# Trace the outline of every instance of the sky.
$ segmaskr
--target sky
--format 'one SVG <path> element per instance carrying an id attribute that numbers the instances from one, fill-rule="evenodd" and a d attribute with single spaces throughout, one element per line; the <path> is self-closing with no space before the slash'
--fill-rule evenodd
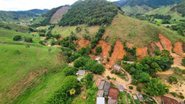
<path id="1" fill-rule="evenodd" d="M 63 5 L 69 4 L 70 5 L 74 3 L 74 2 L 78 0 L 0 0 L 0 10 L 11 11 L 23 10 L 38 9 L 49 9 Z M 110 1 L 118 1 L 116 0 L 107 0 Z"/>

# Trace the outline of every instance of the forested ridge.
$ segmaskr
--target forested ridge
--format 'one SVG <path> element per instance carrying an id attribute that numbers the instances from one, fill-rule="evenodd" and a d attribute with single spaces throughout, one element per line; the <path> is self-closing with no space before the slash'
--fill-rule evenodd
<path id="1" fill-rule="evenodd" d="M 78 1 L 71 6 L 71 8 L 64 16 L 61 20 L 60 25 L 64 26 L 69 25 L 73 25 L 84 24 L 93 25 L 110 24 L 112 20 L 117 13 L 118 12 L 118 8 L 112 3 L 105 0 L 83 0 L 85 1 L 79 0 L 81 1 Z"/>

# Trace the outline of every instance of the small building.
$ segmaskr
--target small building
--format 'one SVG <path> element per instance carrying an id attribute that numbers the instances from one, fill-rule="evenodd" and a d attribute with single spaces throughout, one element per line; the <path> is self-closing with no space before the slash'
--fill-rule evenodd
<path id="1" fill-rule="evenodd" d="M 116 63 L 113 67 L 113 70 L 119 72 L 120 72 L 122 68 L 120 68 L 122 67 L 117 64 Z"/>
<path id="2" fill-rule="evenodd" d="M 117 101 L 119 93 L 118 89 L 114 88 L 110 88 L 109 90 L 108 99 L 108 104 L 117 104 Z"/>
<path id="3" fill-rule="evenodd" d="M 82 81 L 80 80 L 85 76 L 86 72 L 85 70 L 80 70 L 75 74 L 78 76 L 77 79 L 78 81 Z"/>
<path id="4" fill-rule="evenodd" d="M 103 97 L 97 97 L 96 102 L 96 104 L 105 104 L 105 98 Z"/>
<path id="5" fill-rule="evenodd" d="M 169 97 L 163 96 L 161 97 L 162 103 L 163 104 L 181 104 L 176 100 Z"/>
<path id="6" fill-rule="evenodd" d="M 105 82 L 106 81 L 102 80 L 99 85 L 98 88 L 99 90 L 103 90 Z"/>
<path id="7" fill-rule="evenodd" d="M 81 70 L 77 71 L 76 75 L 79 76 L 84 76 L 86 72 L 84 71 L 86 70 Z"/>
<path id="8" fill-rule="evenodd" d="M 108 82 L 106 81 L 103 89 L 104 91 L 104 95 L 107 96 L 109 92 L 110 86 L 110 82 Z"/>
<path id="9" fill-rule="evenodd" d="M 134 100 L 138 100 L 138 98 L 134 93 L 133 98 Z"/>
<path id="10" fill-rule="evenodd" d="M 104 95 L 104 90 L 98 90 L 97 96 L 99 97 L 103 97 Z"/>
<path id="11" fill-rule="evenodd" d="M 102 58 L 99 56 L 98 55 L 95 59 L 100 65 L 101 63 Z"/>
<path id="12" fill-rule="evenodd" d="M 123 92 L 125 89 L 123 85 L 118 84 L 117 87 L 120 92 Z"/>
<path id="13" fill-rule="evenodd" d="M 140 92 L 139 94 L 138 92 L 137 97 L 139 100 L 139 101 L 143 101 L 143 99 L 144 99 L 142 94 Z"/>

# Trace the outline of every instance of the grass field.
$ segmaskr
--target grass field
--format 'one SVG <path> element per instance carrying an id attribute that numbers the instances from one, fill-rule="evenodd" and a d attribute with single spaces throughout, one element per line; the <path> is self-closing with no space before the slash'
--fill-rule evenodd
<path id="1" fill-rule="evenodd" d="M 4 44 L 0 44 L 0 84 L 1 82 L 0 91 L 0 103 L 7 102 L 8 102 L 9 97 L 8 94 L 18 94 L 15 92 L 8 92 L 14 89 L 18 90 L 20 88 L 23 88 L 28 86 L 25 84 L 31 84 L 27 81 L 33 81 L 30 79 L 35 79 L 31 77 L 37 76 L 38 73 L 34 74 L 36 73 L 30 74 L 31 73 L 35 71 L 44 70 L 45 70 L 48 72 L 57 68 L 64 62 L 61 61 L 63 60 L 58 57 L 59 49 L 55 48 L 39 47 L 32 46 L 28 47 L 27 45 L 16 45 Z M 19 82 L 21 81 L 22 83 Z M 17 87 L 19 88 L 14 88 Z"/>
<path id="2" fill-rule="evenodd" d="M 38 79 L 40 81 L 36 82 L 40 84 L 38 84 L 33 87 L 28 89 L 19 97 L 14 101 L 14 104 L 41 104 L 46 103 L 46 102 L 54 93 L 56 91 L 59 89 L 61 84 L 65 77 L 64 73 L 61 71 L 60 71 L 56 73 L 50 73 L 47 75 L 45 75 Z"/>
<path id="3" fill-rule="evenodd" d="M 67 26 L 63 27 L 55 26 L 55 27 L 52 31 L 53 34 L 59 34 L 63 37 L 67 37 L 67 36 L 71 35 L 72 32 L 76 34 L 78 37 L 82 37 L 84 35 L 95 36 L 95 35 L 99 28 L 99 26 L 93 26 L 89 27 L 85 25 L 81 25 L 77 26 Z M 80 27 L 81 29 L 81 31 L 77 33 L 76 30 L 77 27 Z"/>
<path id="4" fill-rule="evenodd" d="M 13 42 L 13 37 L 17 35 L 19 35 L 23 37 L 31 37 L 33 39 L 33 43 L 38 43 L 40 39 L 41 38 L 37 35 L 33 35 L 28 33 L 17 32 L 13 30 L 11 30 L 0 28 L 0 42 L 16 43 L 19 43 L 14 41 Z"/>
<path id="5" fill-rule="evenodd" d="M 138 47 L 142 47 L 147 45 L 151 42 L 160 40 L 158 38 L 158 34 L 160 33 L 167 37 L 168 38 L 173 42 L 181 40 L 181 41 L 185 42 L 185 37 L 178 35 L 177 33 L 163 27 L 157 26 L 153 24 L 151 24 L 146 21 L 141 21 L 136 19 L 130 18 L 130 17 L 119 14 L 114 18 L 114 19 L 111 25 L 107 27 L 106 32 L 105 31 L 104 37 L 107 41 L 112 42 L 116 40 L 116 39 L 120 39 L 123 41 L 127 41 L 133 44 Z"/>

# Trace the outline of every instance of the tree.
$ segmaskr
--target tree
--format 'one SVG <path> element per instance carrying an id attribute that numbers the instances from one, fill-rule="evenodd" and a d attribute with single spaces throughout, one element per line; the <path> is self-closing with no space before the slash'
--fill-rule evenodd
<path id="1" fill-rule="evenodd" d="M 83 67 L 85 66 L 89 59 L 86 57 L 82 57 L 78 58 L 78 59 L 74 61 L 74 67 L 78 68 Z"/>
<path id="2" fill-rule="evenodd" d="M 154 79 L 152 79 L 147 83 L 146 84 L 144 90 L 145 93 L 150 95 L 151 96 L 160 96 L 165 94 L 168 93 L 169 90 L 166 85 L 162 84 L 160 80 L 161 79 L 152 78 Z"/>
<path id="3" fill-rule="evenodd" d="M 79 83 L 76 78 L 75 76 L 67 76 L 61 84 L 61 86 L 58 91 L 56 91 L 52 97 L 46 102 L 49 104 L 70 104 L 72 100 L 69 100 L 74 96 L 70 96 L 70 94 L 78 94 L 80 91 L 80 87 Z"/>
<path id="4" fill-rule="evenodd" d="M 65 67 L 63 70 L 66 76 L 73 75 L 75 75 L 78 69 L 77 69 L 73 67 Z"/>
<path id="5" fill-rule="evenodd" d="M 102 47 L 100 46 L 96 48 L 96 54 L 99 55 L 102 51 Z"/>
<path id="6" fill-rule="evenodd" d="M 33 41 L 31 37 L 26 37 L 24 38 L 25 42 L 32 43 Z"/>
<path id="7" fill-rule="evenodd" d="M 182 61 L 182 65 L 185 66 L 185 58 L 183 58 Z"/>
<path id="8" fill-rule="evenodd" d="M 21 41 L 22 39 L 23 38 L 19 35 L 15 35 L 13 38 L 14 41 Z"/>
<path id="9" fill-rule="evenodd" d="M 96 63 L 98 64 L 93 65 L 90 70 L 96 74 L 102 74 L 105 70 L 103 66 L 103 65 Z"/>
<path id="10" fill-rule="evenodd" d="M 168 82 L 171 84 L 177 84 L 178 82 L 177 78 L 175 76 L 171 76 L 168 78 Z"/>

